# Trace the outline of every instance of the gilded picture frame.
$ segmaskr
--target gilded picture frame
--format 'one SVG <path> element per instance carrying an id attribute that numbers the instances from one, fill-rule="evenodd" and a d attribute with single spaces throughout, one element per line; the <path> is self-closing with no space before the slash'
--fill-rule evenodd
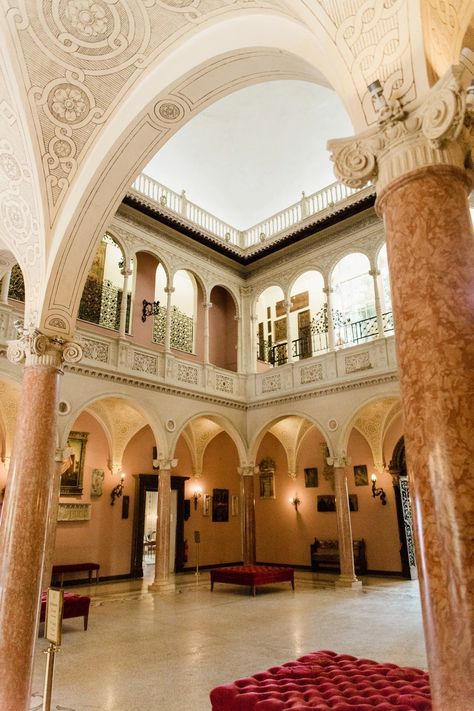
<path id="1" fill-rule="evenodd" d="M 70 431 L 67 444 L 71 451 L 70 457 L 71 461 L 70 466 L 61 476 L 60 496 L 75 496 L 82 495 L 83 491 L 83 477 L 86 447 L 89 432 Z"/>

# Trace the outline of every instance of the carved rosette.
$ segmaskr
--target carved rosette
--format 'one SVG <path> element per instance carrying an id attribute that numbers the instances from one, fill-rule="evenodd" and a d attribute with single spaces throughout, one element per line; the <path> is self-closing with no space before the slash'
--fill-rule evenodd
<path id="1" fill-rule="evenodd" d="M 468 68 L 460 64 L 451 67 L 446 74 L 431 90 L 421 105 L 409 115 L 397 101 L 385 106 L 379 111 L 378 127 L 357 136 L 346 139 L 336 139 L 328 142 L 336 176 L 345 184 L 354 188 L 361 188 L 370 181 L 375 182 L 378 195 L 392 182 L 410 172 L 428 166 L 444 165 L 455 166 L 460 168 L 473 167 L 472 150 L 474 138 L 474 101 L 468 91 L 473 77 Z"/>
<path id="2" fill-rule="evenodd" d="M 83 353 L 80 345 L 71 341 L 66 341 L 58 336 L 49 337 L 32 327 L 25 327 L 19 321 L 15 325 L 19 338 L 8 343 L 7 358 L 14 363 L 20 363 L 24 361 L 26 366 L 35 365 L 43 365 L 60 368 L 63 363 L 72 364 L 80 361 Z"/>

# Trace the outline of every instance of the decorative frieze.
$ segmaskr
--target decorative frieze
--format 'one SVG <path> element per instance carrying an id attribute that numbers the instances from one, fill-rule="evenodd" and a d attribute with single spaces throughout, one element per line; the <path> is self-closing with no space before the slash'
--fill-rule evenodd
<path id="1" fill-rule="evenodd" d="M 345 373 L 348 374 L 372 368 L 369 352 L 365 352 L 359 353 L 354 355 L 346 356 L 344 360 L 345 366 Z"/>

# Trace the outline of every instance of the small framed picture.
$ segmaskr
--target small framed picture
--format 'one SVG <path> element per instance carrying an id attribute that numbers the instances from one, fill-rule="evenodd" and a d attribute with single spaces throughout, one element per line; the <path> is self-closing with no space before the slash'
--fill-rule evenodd
<path id="1" fill-rule="evenodd" d="M 203 497 L 202 506 L 202 510 L 203 516 L 208 516 L 210 515 L 210 511 L 212 495 L 204 494 Z"/>
<path id="2" fill-rule="evenodd" d="M 239 514 L 239 496 L 237 495 L 232 495 L 231 498 L 231 515 L 234 516 L 238 516 Z"/>
<path id="3" fill-rule="evenodd" d="M 361 486 L 368 485 L 368 473 L 366 465 L 356 465 L 353 467 L 354 473 L 355 486 Z"/>
<path id="4" fill-rule="evenodd" d="M 274 485 L 274 474 L 270 472 L 265 472 L 264 474 L 260 473 L 259 480 L 259 486 L 260 498 L 269 499 L 275 498 Z"/>
<path id="5" fill-rule="evenodd" d="M 315 466 L 311 468 L 304 468 L 305 482 L 305 488 L 314 488 L 318 487 L 318 470 Z"/>

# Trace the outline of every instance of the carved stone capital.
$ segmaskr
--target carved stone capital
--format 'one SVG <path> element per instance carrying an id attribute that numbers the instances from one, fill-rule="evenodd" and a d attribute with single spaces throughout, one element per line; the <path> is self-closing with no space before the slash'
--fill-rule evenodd
<path id="1" fill-rule="evenodd" d="M 130 268 L 122 268 L 120 272 L 121 275 L 125 277 L 129 277 L 133 274 L 133 270 Z"/>
<path id="2" fill-rule="evenodd" d="M 8 342 L 7 358 L 14 363 L 20 363 L 25 361 L 25 365 L 42 365 L 60 368 L 63 363 L 72 364 L 80 361 L 83 354 L 82 346 L 72 341 L 65 341 L 61 336 L 46 336 L 32 326 L 27 327 L 20 321 L 15 321 L 15 327 L 19 338 Z"/>
<path id="3" fill-rule="evenodd" d="M 165 287 L 164 290 L 165 293 L 168 294 L 173 294 L 175 291 L 175 287 Z"/>
<path id="4" fill-rule="evenodd" d="M 253 476 L 254 474 L 259 472 L 259 467 L 257 467 L 253 465 L 244 465 L 242 466 L 237 468 L 238 474 L 243 477 L 248 476 Z"/>
<path id="5" fill-rule="evenodd" d="M 399 104 L 385 104 L 379 111 L 378 127 L 351 138 L 336 139 L 328 142 L 336 176 L 344 183 L 353 188 L 361 188 L 370 181 L 375 182 L 378 195 L 392 182 L 408 173 L 427 166 L 448 165 L 464 169 L 466 165 L 471 169 L 474 164 L 473 152 L 474 130 L 474 97 L 469 89 L 473 76 L 465 65 L 454 65 L 432 88 L 421 105 L 410 113 L 405 112 Z"/>
<path id="6" fill-rule="evenodd" d="M 332 457 L 328 457 L 326 460 L 328 465 L 337 468 L 345 468 L 351 464 L 351 458 L 344 453 Z"/>
<path id="7" fill-rule="evenodd" d="M 170 471 L 171 469 L 176 467 L 178 463 L 178 459 L 172 459 L 166 458 L 168 459 L 162 458 L 164 459 L 159 459 L 158 462 L 159 470 L 162 472 L 166 471 Z"/>

